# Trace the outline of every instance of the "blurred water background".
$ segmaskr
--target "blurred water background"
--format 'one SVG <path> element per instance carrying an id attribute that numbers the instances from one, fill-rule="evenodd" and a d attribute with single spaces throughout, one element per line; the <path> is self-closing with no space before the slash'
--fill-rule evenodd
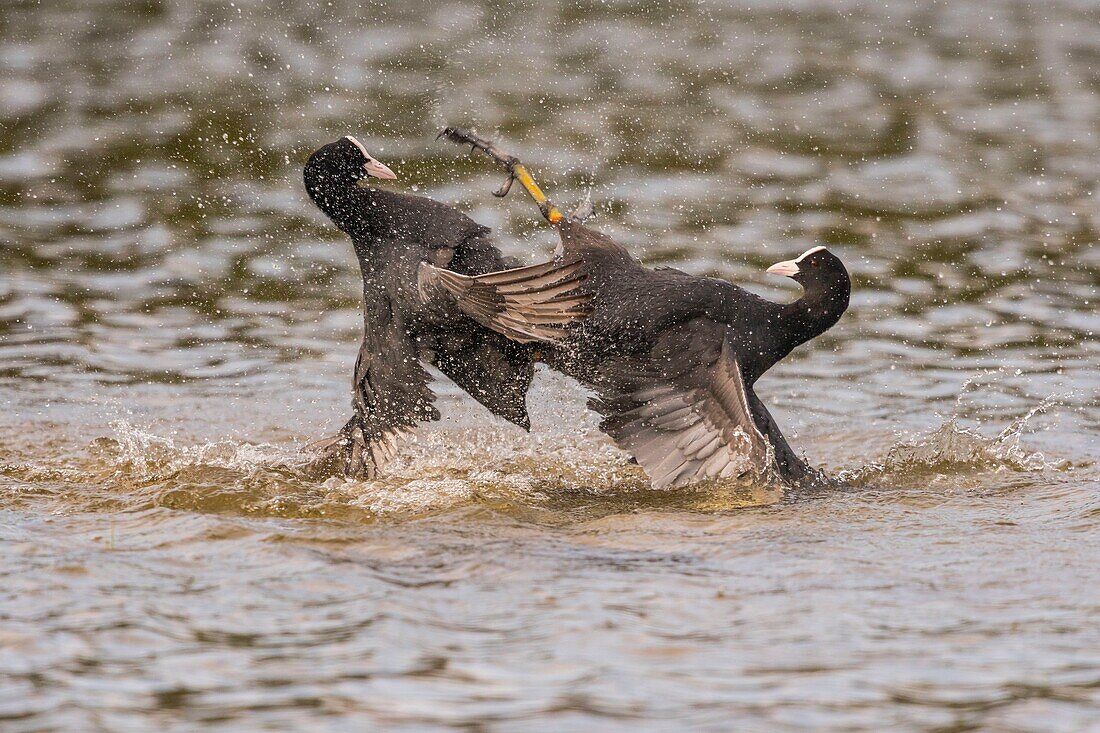
<path id="1" fill-rule="evenodd" d="M 1100 523 L 1097 286 L 1100 281 L 1100 9 L 1091 0 L 628 2 L 346 2 L 10 0 L 0 5 L 0 723 L 5 731 L 381 730 L 548 731 L 1100 731 Z M 360 329 L 358 269 L 348 243 L 313 210 L 300 185 L 300 166 L 314 147 L 351 132 L 400 175 L 394 186 L 455 204 L 495 230 L 500 247 L 533 263 L 555 244 L 525 199 L 489 197 L 501 178 L 486 162 L 431 139 L 442 124 L 469 124 L 518 151 L 556 199 L 571 205 L 591 189 L 600 226 L 655 263 L 728 278 L 772 299 L 794 299 L 796 287 L 763 274 L 765 266 L 825 243 L 845 260 L 856 282 L 851 310 L 833 331 L 793 355 L 757 386 L 795 446 L 848 487 L 794 495 L 766 487 L 657 492 L 598 434 L 578 386 L 542 371 L 531 397 L 533 435 L 501 423 L 441 380 L 443 416 L 382 481 L 357 484 L 305 470 L 296 448 L 342 424 Z"/>

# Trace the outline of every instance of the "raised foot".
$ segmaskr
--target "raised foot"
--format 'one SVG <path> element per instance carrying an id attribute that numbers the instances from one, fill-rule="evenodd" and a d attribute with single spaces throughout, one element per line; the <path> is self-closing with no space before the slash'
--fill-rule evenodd
<path id="1" fill-rule="evenodd" d="M 438 134 L 436 139 L 444 138 L 458 145 L 470 145 L 472 151 L 480 150 L 491 157 L 511 172 L 514 166 L 519 163 L 519 159 L 498 149 L 494 143 L 466 129 L 455 127 L 446 127 Z"/>
<path id="2" fill-rule="evenodd" d="M 454 127 L 445 127 L 436 138 L 443 138 L 460 145 L 470 145 L 472 151 L 481 150 L 507 169 L 509 177 L 494 195 L 501 197 L 507 196 L 514 181 L 518 181 L 536 203 L 544 217 L 551 223 L 557 223 L 564 218 L 562 214 L 546 197 L 517 157 L 500 151 L 491 141 L 485 139 L 466 129 Z"/>
<path id="3" fill-rule="evenodd" d="M 508 172 L 509 176 L 497 191 L 493 192 L 494 197 L 502 198 L 507 196 L 516 177 L 515 167 L 520 163 L 518 158 L 500 151 L 492 142 L 479 136 L 467 129 L 454 127 L 446 127 L 438 134 L 436 139 L 444 138 L 459 145 L 471 145 L 471 152 L 481 151 L 487 154 L 505 168 Z"/>

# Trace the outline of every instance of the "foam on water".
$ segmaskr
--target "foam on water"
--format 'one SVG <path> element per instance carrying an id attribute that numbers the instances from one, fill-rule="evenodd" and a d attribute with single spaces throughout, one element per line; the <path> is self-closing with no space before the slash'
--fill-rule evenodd
<path id="1" fill-rule="evenodd" d="M 10 480 L 7 505 L 49 495 L 62 508 L 101 511 L 159 506 L 209 513 L 371 521 L 381 518 L 407 518 L 470 506 L 488 507 L 522 516 L 545 517 L 548 513 L 605 512 L 641 506 L 721 511 L 797 498 L 800 493 L 785 491 L 772 480 L 701 485 L 673 491 L 651 489 L 643 472 L 600 435 L 585 432 L 553 436 L 529 436 L 490 426 L 461 429 L 430 428 L 408 443 L 383 476 L 373 481 L 348 480 L 317 464 L 315 455 L 301 449 L 304 442 L 252 443 L 230 438 L 187 444 L 119 419 L 111 422 L 112 435 L 57 453 L 55 461 L 38 455 L 0 463 L 0 473 Z M 1052 472 L 1068 467 L 1022 445 L 1022 438 L 1036 416 L 1046 413 L 1057 401 L 1050 396 L 990 437 L 962 424 L 958 408 L 971 383 L 963 388 L 952 414 L 931 432 L 898 440 L 882 457 L 852 468 L 843 468 L 832 478 L 822 475 L 817 487 L 904 487 L 941 478 L 981 477 L 1004 472 Z"/>
<path id="2" fill-rule="evenodd" d="M 1095 580 L 1100 541 L 1096 311 L 1100 242 L 1096 2 L 806 2 L 366 3 L 146 2 L 56 0 L 0 6 L 0 521 L 0 730 L 36 730 L 657 730 L 867 731 L 910 730 L 1083 731 L 1100 719 L 1100 597 Z M 527 264 L 546 258 L 558 240 L 523 196 L 494 200 L 499 170 L 431 139 L 443 124 L 470 125 L 522 156 L 556 202 L 579 201 L 591 185 L 602 228 L 648 262 L 721 277 L 779 303 L 797 298 L 795 284 L 766 274 L 766 266 L 822 244 L 843 258 L 855 284 L 851 307 L 834 329 L 783 359 L 758 390 L 798 452 L 854 484 L 787 493 L 731 486 L 657 492 L 587 421 L 583 395 L 550 412 L 532 389 L 532 435 L 498 423 L 458 391 L 437 390 L 442 415 L 379 481 L 352 482 L 310 466 L 297 448 L 346 420 L 349 376 L 362 335 L 361 273 L 348 240 L 317 213 L 302 187 L 301 166 L 316 146 L 350 133 L 400 168 L 391 190 L 430 195 L 492 227 L 495 244 Z M 1001 368 L 1001 383 L 983 386 L 954 411 L 961 375 Z M 1048 416 L 1027 416 L 1046 394 L 1063 394 L 1055 432 Z M 551 380 L 545 392 L 568 396 L 571 386 Z"/>
<path id="3" fill-rule="evenodd" d="M 706 507 L 717 510 L 772 503 L 783 496 L 775 483 L 727 482 L 678 490 L 651 490 L 643 471 L 599 435 L 515 436 L 513 431 L 485 426 L 474 429 L 426 429 L 417 439 L 404 443 L 401 454 L 376 481 L 349 480 L 318 464 L 315 454 L 301 450 L 305 440 L 285 443 L 252 443 L 228 438 L 189 444 L 119 419 L 111 422 L 112 435 L 57 455 L 56 461 L 39 453 L 28 460 L 0 462 L 0 474 L 36 490 L 7 493 L 11 501 L 28 493 L 47 493 L 66 510 L 134 510 L 155 505 L 201 512 L 368 521 L 384 517 L 408 518 L 476 504 L 525 516 L 546 510 L 572 512 L 595 507 L 598 513 L 642 505 Z"/>

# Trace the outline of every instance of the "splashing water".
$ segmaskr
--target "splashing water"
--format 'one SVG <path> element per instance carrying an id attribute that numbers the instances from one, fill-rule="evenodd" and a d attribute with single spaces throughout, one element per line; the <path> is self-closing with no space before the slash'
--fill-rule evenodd
<path id="1" fill-rule="evenodd" d="M 994 437 L 986 437 L 976 430 L 960 424 L 959 409 L 964 397 L 975 382 L 968 379 L 956 400 L 954 411 L 940 426 L 925 435 L 895 443 L 881 460 L 856 469 L 842 471 L 838 477 L 843 482 L 854 484 L 879 483 L 886 479 L 906 481 L 934 476 L 956 476 L 960 474 L 989 471 L 1006 471 L 1037 472 L 1061 468 L 1066 464 L 1049 461 L 1041 452 L 1030 451 L 1021 446 L 1021 439 L 1033 418 L 1046 412 L 1059 401 L 1056 396 L 1049 396 L 1009 424 Z"/>
<path id="2" fill-rule="evenodd" d="M 1096 1 L 996 2 L 424 3 L 233 1 L 0 3 L 0 461 L 0 730 L 722 730 L 809 731 L 1091 731 L 1100 717 L 1098 402 L 1096 287 L 1098 282 Z M 443 124 L 470 124 L 522 154 L 557 202 L 577 202 L 592 185 L 600 226 L 650 263 L 726 278 L 777 302 L 796 295 L 764 268 L 819 243 L 835 248 L 857 283 L 850 310 L 835 328 L 778 364 L 760 391 L 798 451 L 858 485 L 800 493 L 777 505 L 735 488 L 654 493 L 640 472 L 567 411 L 531 417 L 568 437 L 490 425 L 478 406 L 439 394 L 445 420 L 408 447 L 383 480 L 351 483 L 305 466 L 296 447 L 346 419 L 348 376 L 363 329 L 360 272 L 346 237 L 319 218 L 301 187 L 301 164 L 317 145 L 349 133 L 363 137 L 402 177 L 390 187 L 454 204 L 488 227 L 506 254 L 531 263 L 558 243 L 525 200 L 493 200 L 498 171 L 429 140 Z M 1003 368 L 1005 384 L 975 391 L 973 410 L 954 410 L 961 375 Z M 1056 441 L 1027 431 L 1047 420 L 1025 415 L 1046 394 L 1064 394 Z"/>
<path id="3" fill-rule="evenodd" d="M 699 485 L 676 491 L 651 489 L 643 472 L 605 440 L 587 433 L 557 437 L 514 435 L 514 431 L 485 428 L 458 430 L 428 430 L 406 445 L 383 477 L 373 481 L 350 481 L 319 468 L 313 455 L 302 451 L 300 444 L 251 443 L 225 439 L 187 445 L 120 419 L 111 422 L 112 436 L 95 439 L 83 452 L 67 453 L 59 463 L 41 459 L 0 463 L 0 473 L 34 487 L 30 494 L 53 493 L 61 506 L 106 509 L 158 506 L 202 512 L 369 521 L 384 517 L 409 518 L 466 506 L 482 506 L 532 518 L 548 511 L 608 513 L 631 507 L 688 507 L 701 511 L 719 511 L 767 504 L 800 495 L 787 493 L 773 480 Z M 959 408 L 974 382 L 963 386 L 952 414 L 934 431 L 893 444 L 883 458 L 855 468 L 842 469 L 832 478 L 821 474 L 812 492 L 839 486 L 908 485 L 934 479 L 1002 472 L 1044 472 L 1065 467 L 1021 446 L 1022 438 L 1033 419 L 1058 403 L 1054 396 L 1043 400 L 991 438 L 960 424 Z"/>
<path id="4" fill-rule="evenodd" d="M 190 444 L 136 426 L 124 419 L 111 422 L 112 436 L 94 439 L 83 451 L 70 447 L 60 465 L 40 455 L 29 461 L 0 462 L 0 475 L 48 489 L 65 508 L 128 509 L 157 506 L 201 512 L 368 521 L 383 517 L 408 518 L 475 504 L 526 516 L 546 510 L 613 512 L 628 506 L 694 506 L 719 510 L 773 503 L 784 495 L 779 485 L 768 482 L 733 481 L 674 490 L 652 490 L 643 472 L 603 438 L 587 435 L 537 439 L 487 427 L 474 430 L 429 429 L 407 444 L 382 477 L 372 481 L 356 481 L 337 476 L 319 465 L 314 454 L 301 450 L 301 444 L 250 443 L 227 439 Z"/>

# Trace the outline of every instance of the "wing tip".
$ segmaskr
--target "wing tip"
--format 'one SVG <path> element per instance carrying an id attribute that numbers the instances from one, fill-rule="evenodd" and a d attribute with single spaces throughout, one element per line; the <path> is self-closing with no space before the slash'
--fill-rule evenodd
<path id="1" fill-rule="evenodd" d="M 577 260 L 562 264 L 552 260 L 527 267 L 515 268 L 479 275 L 469 276 L 438 268 L 426 263 L 420 267 L 422 297 L 430 296 L 433 288 L 442 288 L 464 313 L 482 325 L 521 343 L 545 342 L 560 344 L 568 335 L 569 330 L 590 313 L 590 295 L 576 292 L 586 277 L 580 270 L 582 263 Z"/>

